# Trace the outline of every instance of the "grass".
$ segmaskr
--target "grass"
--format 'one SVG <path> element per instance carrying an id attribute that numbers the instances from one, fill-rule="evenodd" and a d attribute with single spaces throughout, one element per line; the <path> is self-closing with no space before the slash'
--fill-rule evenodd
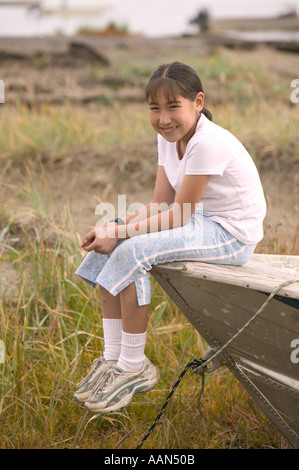
<path id="1" fill-rule="evenodd" d="M 0 416 L 2 448 L 113 448 L 117 445 L 122 448 L 131 448 L 137 445 L 143 434 L 150 425 L 180 372 L 188 361 L 204 353 L 206 346 L 173 303 L 168 300 L 166 295 L 154 281 L 152 311 L 149 327 L 147 353 L 162 372 L 162 381 L 155 390 L 145 395 L 137 396 L 132 406 L 126 410 L 106 416 L 86 416 L 84 408 L 71 400 L 74 388 L 94 358 L 101 354 L 103 340 L 98 293 L 75 280 L 73 273 L 80 260 L 77 236 L 71 231 L 63 232 L 59 230 L 54 243 L 48 244 L 40 238 L 33 242 L 31 237 L 25 233 L 25 249 L 6 256 L 17 269 L 17 280 L 14 286 L 15 295 L 2 297 L 0 334 L 6 346 L 6 361 L 1 366 L 2 381 L 1 386 L 2 407 Z M 221 369 L 207 379 L 203 401 L 203 408 L 207 421 L 203 421 L 196 407 L 196 397 L 199 391 L 200 381 L 195 375 L 189 373 L 174 396 L 158 426 L 147 442 L 145 448 L 181 448 L 262 447 L 265 434 L 269 433 L 268 446 L 279 447 L 281 439 L 255 408 L 250 398 L 235 381 L 227 371 Z M 128 437 L 118 444 L 131 431 Z"/>
<path id="2" fill-rule="evenodd" d="M 34 109 L 29 109 L 21 104 L 13 107 L 5 106 L 1 111 L 1 126 L 0 145 L 1 159 L 5 161 L 13 161 L 14 165 L 24 161 L 31 161 L 41 155 L 48 161 L 54 159 L 66 158 L 68 153 L 75 148 L 81 148 L 85 146 L 91 146 L 95 149 L 104 152 L 122 141 L 124 146 L 136 141 L 136 138 L 144 139 L 146 132 L 146 114 L 141 111 L 141 106 L 132 114 L 130 107 L 121 108 L 119 104 L 105 107 L 99 106 L 95 111 L 73 106 L 69 102 L 62 106 L 55 106 L 43 105 Z M 110 132 L 113 125 L 114 133 Z"/>
<path id="3" fill-rule="evenodd" d="M 155 142 L 155 137 L 148 123 L 146 109 L 143 104 L 114 104 L 107 106 L 97 104 L 83 107 L 66 104 L 58 106 L 41 106 L 31 109 L 16 104 L 1 107 L 0 146 L 1 171 L 0 182 L 3 191 L 1 196 L 0 229 L 1 277 L 0 338 L 5 344 L 5 362 L 0 365 L 0 449 L 45 448 L 95 448 L 100 449 L 135 448 L 154 419 L 182 369 L 192 359 L 203 355 L 207 347 L 183 315 L 154 280 L 146 353 L 162 372 L 161 383 L 146 395 L 137 395 L 130 407 L 107 416 L 86 414 L 85 409 L 72 400 L 75 385 L 84 375 L 95 357 L 101 355 L 103 340 L 99 292 L 90 288 L 75 277 L 74 273 L 82 258 L 78 229 L 74 221 L 70 202 L 61 187 L 61 198 L 53 197 L 55 187 L 59 185 L 59 179 L 50 184 L 50 172 L 57 168 L 72 168 L 75 162 L 73 155 L 89 147 L 93 165 L 101 166 L 101 158 L 108 153 L 118 169 L 110 182 L 117 189 L 117 183 L 128 164 L 134 162 L 134 155 L 142 151 L 144 142 Z M 200 378 L 191 372 L 186 374 L 156 428 L 145 443 L 144 448 L 160 449 L 169 448 L 195 449 L 200 448 L 288 448 L 287 444 L 259 410 L 228 370 L 222 368 L 207 376 L 202 402 L 203 419 L 196 405 L 200 384 Z M 263 67 L 239 66 L 228 62 L 218 53 L 206 58 L 205 64 L 195 64 L 211 88 L 207 91 L 212 97 L 212 89 L 217 90 L 219 100 L 212 107 L 215 120 L 237 134 L 251 152 L 259 168 L 267 163 L 278 172 L 286 165 L 291 168 L 298 162 L 298 109 L 289 105 L 287 83 L 271 86 L 264 92 L 270 76 Z M 258 250 L 265 252 L 298 254 L 298 237 L 284 231 L 278 240 L 277 227 L 271 226 Z M 148 172 L 155 164 L 155 151 L 143 165 L 140 172 Z M 130 64 L 130 70 L 136 69 L 141 77 L 148 69 L 146 64 Z M 82 194 L 75 194 L 75 203 L 88 196 L 91 183 Z M 17 222 L 19 215 L 30 216 L 31 224 Z M 88 162 L 79 170 L 84 180 L 84 169 Z M 109 183 L 104 174 L 103 185 Z M 122 73 L 129 76 L 128 67 Z M 260 98 L 253 102 L 252 95 Z"/>

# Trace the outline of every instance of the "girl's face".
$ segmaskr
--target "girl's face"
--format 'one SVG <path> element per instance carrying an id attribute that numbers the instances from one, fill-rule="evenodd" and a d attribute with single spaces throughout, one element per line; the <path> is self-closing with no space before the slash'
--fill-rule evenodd
<path id="1" fill-rule="evenodd" d="M 156 100 L 149 99 L 149 115 L 151 124 L 155 130 L 165 138 L 169 142 L 182 142 L 186 145 L 195 132 L 196 126 L 199 118 L 199 114 L 204 105 L 204 94 L 199 92 L 194 102 L 180 95 L 176 95 L 175 99 L 171 101 L 168 100 L 162 89 L 158 90 Z"/>

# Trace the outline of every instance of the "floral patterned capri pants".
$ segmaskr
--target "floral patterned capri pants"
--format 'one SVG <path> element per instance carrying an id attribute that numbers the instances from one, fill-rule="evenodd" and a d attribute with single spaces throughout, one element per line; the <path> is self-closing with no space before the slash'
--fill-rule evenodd
<path id="1" fill-rule="evenodd" d="M 254 252 L 256 244 L 247 245 L 240 242 L 219 224 L 204 216 L 195 212 L 183 227 L 135 236 L 119 242 L 110 254 L 99 254 L 94 251 L 88 253 L 75 273 L 93 287 L 100 285 L 115 296 L 134 281 L 136 288 L 138 305 L 148 305 L 151 300 L 151 290 L 149 272 L 153 265 L 174 261 L 200 261 L 208 263 L 239 265 L 246 263 Z"/>

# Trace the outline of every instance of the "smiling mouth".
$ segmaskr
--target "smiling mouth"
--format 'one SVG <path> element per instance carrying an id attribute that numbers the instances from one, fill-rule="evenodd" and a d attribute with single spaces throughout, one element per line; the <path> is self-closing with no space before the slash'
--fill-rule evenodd
<path id="1" fill-rule="evenodd" d="M 161 130 L 164 134 L 169 135 L 173 134 L 177 129 L 179 127 L 175 126 L 173 127 L 165 128 L 161 128 Z"/>

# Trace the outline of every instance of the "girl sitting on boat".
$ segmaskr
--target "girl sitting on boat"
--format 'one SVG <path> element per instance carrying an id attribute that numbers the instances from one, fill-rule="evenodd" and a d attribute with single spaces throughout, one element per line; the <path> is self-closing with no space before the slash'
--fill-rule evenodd
<path id="1" fill-rule="evenodd" d="M 212 115 L 205 107 L 202 83 L 194 70 L 181 62 L 161 65 L 153 74 L 145 90 L 151 124 L 158 135 L 158 164 L 156 180 L 152 201 L 135 213 L 109 223 L 93 230 L 83 237 L 82 247 L 88 254 L 75 273 L 93 287 L 100 286 L 103 318 L 104 342 L 103 356 L 95 360 L 88 375 L 80 383 L 74 395 L 75 400 L 83 402 L 90 411 L 104 413 L 117 410 L 129 404 L 136 393 L 148 391 L 158 383 L 160 375 L 156 368 L 145 355 L 148 313 L 151 297 L 149 273 L 153 265 L 170 261 L 193 260 L 219 264 L 242 265 L 249 260 L 257 244 L 263 238 L 263 223 L 266 207 L 262 186 L 255 164 L 243 145 L 228 131 L 212 122 Z"/>

